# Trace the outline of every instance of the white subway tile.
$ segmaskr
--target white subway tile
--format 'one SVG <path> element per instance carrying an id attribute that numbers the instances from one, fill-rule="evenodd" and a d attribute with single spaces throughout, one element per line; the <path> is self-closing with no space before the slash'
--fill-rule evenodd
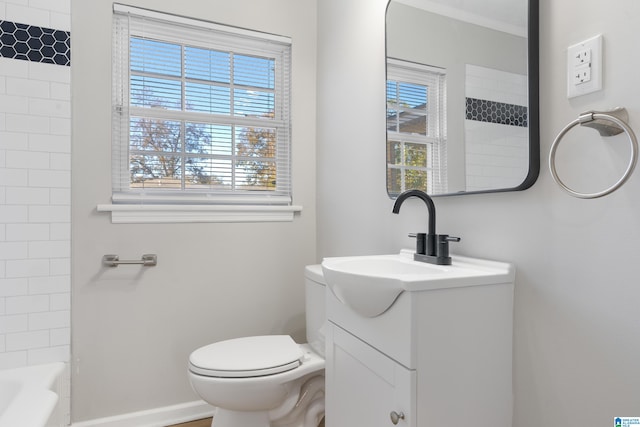
<path id="1" fill-rule="evenodd" d="M 71 231 L 71 227 L 70 223 L 53 223 L 49 224 L 49 228 L 50 232 L 48 240 L 56 241 L 59 240 L 70 240 Z"/>
<path id="2" fill-rule="evenodd" d="M 70 0 L 29 0 L 29 6 L 32 8 L 36 8 L 63 13 L 70 14 Z"/>
<path id="3" fill-rule="evenodd" d="M 0 173 L 1 193 L 0 201 L 0 368 L 8 368 L 70 359 L 70 191 L 71 108 L 70 67 L 0 58 Z M 70 0 L 9 0 L 0 3 L 0 12 L 5 19 L 67 31 L 71 28 Z M 26 244 L 29 259 L 21 258 Z"/>
<path id="4" fill-rule="evenodd" d="M 70 153 L 71 138 L 67 135 L 37 134 L 28 134 L 28 144 L 29 150 L 34 151 L 59 152 L 60 153 Z"/>
<path id="5" fill-rule="evenodd" d="M 9 150 L 6 153 L 6 167 L 12 168 L 39 169 L 48 169 L 50 166 L 50 154 L 45 152 L 21 151 Z"/>
<path id="6" fill-rule="evenodd" d="M 50 202 L 50 193 L 48 188 L 13 187 L 6 188 L 5 198 L 8 205 L 48 205 Z M 25 222 L 27 220 L 28 210 L 27 212 L 28 207 L 19 207 L 24 209 Z M 0 218 L 0 222 L 24 222 L 22 221 L 10 221 L 12 220 L 2 221 Z M 24 212 L 20 212 L 21 216 Z"/>
<path id="7" fill-rule="evenodd" d="M 70 118 L 51 118 L 50 121 L 51 127 L 49 132 L 53 135 L 62 135 L 70 137 L 71 133 L 71 122 Z"/>
<path id="8" fill-rule="evenodd" d="M 46 10 L 36 9 L 16 4 L 8 3 L 6 6 L 6 20 L 27 24 L 48 27 L 50 27 L 50 13 Z"/>
<path id="9" fill-rule="evenodd" d="M 23 97 L 50 98 L 51 94 L 51 86 L 49 82 L 15 77 L 6 77 L 6 93 L 9 95 L 14 95 Z"/>
<path id="10" fill-rule="evenodd" d="M 29 0 L 7 0 L 3 3 L 7 4 L 11 4 L 9 3 L 16 4 L 27 6 L 29 2 Z"/>
<path id="11" fill-rule="evenodd" d="M 0 57 L 0 70 L 2 70 L 2 75 L 7 76 L 22 77 L 27 76 L 28 72 L 28 67 L 29 61 L 23 61 L 17 60 L 10 58 L 6 58 Z M 5 17 L 6 21 L 8 19 Z"/>
<path id="12" fill-rule="evenodd" d="M 28 185 L 28 171 L 25 169 L 0 168 L 0 183 L 9 187 L 22 187 Z"/>
<path id="13" fill-rule="evenodd" d="M 27 114 L 29 111 L 29 101 L 27 97 L 22 96 L 6 94 L 0 94 L 0 112 L 8 113 L 23 114 Z"/>
<path id="14" fill-rule="evenodd" d="M 6 314 L 21 314 L 50 311 L 50 300 L 49 295 L 29 295 L 31 296 L 7 297 L 6 300 Z"/>
<path id="15" fill-rule="evenodd" d="M 12 132 L 0 132 L 0 149 L 23 150 L 28 149 L 28 133 Z"/>
<path id="16" fill-rule="evenodd" d="M 33 313 L 29 314 L 29 331 L 45 330 L 70 327 L 70 310 L 63 310 L 61 311 L 38 313 Z M 49 335 L 47 331 L 47 336 Z"/>
<path id="17" fill-rule="evenodd" d="M 50 276 L 64 276 L 62 275 L 70 276 L 70 258 L 63 258 L 59 259 L 50 259 Z"/>
<path id="18" fill-rule="evenodd" d="M 50 224 L 6 224 L 6 241 L 30 241 L 45 240 L 50 238 Z"/>
<path id="19" fill-rule="evenodd" d="M 70 293 L 61 293 L 57 294 L 53 294 L 49 295 L 50 301 L 50 311 L 71 310 L 71 300 Z"/>
<path id="20" fill-rule="evenodd" d="M 69 258 L 70 254 L 70 240 L 65 241 L 34 241 L 28 243 L 28 257 L 33 259 L 38 258 Z"/>
<path id="21" fill-rule="evenodd" d="M 64 31 L 70 31 L 71 27 L 71 18 L 69 13 L 61 13 L 52 11 L 50 14 L 51 26 L 53 28 Z"/>
<path id="22" fill-rule="evenodd" d="M 70 188 L 70 171 L 51 170 L 31 169 L 28 172 L 28 180 L 29 186 L 34 187 L 63 188 Z"/>
<path id="23" fill-rule="evenodd" d="M 70 84 L 70 67 L 53 64 L 32 62 L 24 61 L 28 63 L 28 78 L 33 79 L 50 82 L 66 83 Z"/>
<path id="24" fill-rule="evenodd" d="M 21 314 L 19 315 L 5 315 L 0 318 L 0 334 L 17 333 L 29 331 L 28 314 Z"/>
<path id="25" fill-rule="evenodd" d="M 38 99 L 32 98 L 28 100 L 28 113 L 33 115 L 40 116 L 54 117 L 65 118 L 69 118 L 71 114 L 70 111 L 70 101 L 43 99 Z"/>
<path id="26" fill-rule="evenodd" d="M 28 222 L 28 207 L 24 206 L 12 206 L 0 205 L 0 223 L 21 223 Z M 9 193 L 9 189 L 7 189 L 7 196 Z"/>
<path id="27" fill-rule="evenodd" d="M 24 259 L 28 257 L 28 242 L 0 242 L 0 259 L 7 260 L 15 260 Z"/>
<path id="28" fill-rule="evenodd" d="M 50 118 L 41 116 L 37 116 L 25 114 L 12 114 L 6 113 L 6 130 L 15 132 L 38 133 L 49 133 L 50 129 Z"/>
<path id="29" fill-rule="evenodd" d="M 19 352 L 10 352 L 0 353 L 0 369 L 10 369 L 27 366 L 27 351 L 21 351 Z"/>
<path id="30" fill-rule="evenodd" d="M 49 156 L 49 168 L 53 170 L 58 170 L 71 171 L 71 157 L 69 153 L 50 153 Z"/>
<path id="31" fill-rule="evenodd" d="M 29 222 L 70 222 L 70 206 L 29 206 Z"/>
<path id="32" fill-rule="evenodd" d="M 58 347 L 52 347 L 40 349 L 36 349 L 28 350 L 28 361 L 29 365 L 33 365 L 57 362 L 68 362 L 70 358 L 70 346 L 60 346 Z"/>
<path id="33" fill-rule="evenodd" d="M 29 332 L 6 334 L 6 345 L 7 351 L 16 351 L 47 347 L 49 346 L 49 339 L 50 335 L 48 331 L 31 331 Z"/>
<path id="34" fill-rule="evenodd" d="M 49 263 L 47 259 L 39 260 L 31 259 L 29 260 L 8 260 L 6 263 L 6 278 L 30 278 L 30 280 L 35 280 L 32 278 L 39 278 L 49 276 Z"/>
<path id="35" fill-rule="evenodd" d="M 50 344 L 52 347 L 70 345 L 70 328 L 62 328 L 58 329 L 50 329 Z"/>
<path id="36" fill-rule="evenodd" d="M 28 283 L 27 279 L 0 279 L 0 296 L 5 297 L 9 296 L 13 296 L 28 295 Z"/>
<path id="37" fill-rule="evenodd" d="M 55 205 L 70 205 L 71 199 L 71 194 L 70 188 L 51 188 L 50 191 L 50 204 Z"/>
<path id="38" fill-rule="evenodd" d="M 55 82 L 50 82 L 50 94 L 52 99 L 56 99 L 61 100 L 70 101 L 71 95 L 70 84 L 61 83 Z"/>
<path id="39" fill-rule="evenodd" d="M 28 289 L 30 295 L 45 294 L 66 293 L 70 292 L 70 276 L 48 276 L 46 277 L 33 277 L 28 279 Z"/>

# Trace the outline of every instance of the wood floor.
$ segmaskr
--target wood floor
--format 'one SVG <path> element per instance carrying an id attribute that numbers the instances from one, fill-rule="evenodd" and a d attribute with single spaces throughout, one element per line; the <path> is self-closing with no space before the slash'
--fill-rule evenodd
<path id="1" fill-rule="evenodd" d="M 212 419 L 210 418 L 206 418 L 208 419 L 204 419 L 175 425 L 169 426 L 167 427 L 210 427 L 211 425 Z M 318 427 L 324 427 L 324 418 L 319 425 Z"/>

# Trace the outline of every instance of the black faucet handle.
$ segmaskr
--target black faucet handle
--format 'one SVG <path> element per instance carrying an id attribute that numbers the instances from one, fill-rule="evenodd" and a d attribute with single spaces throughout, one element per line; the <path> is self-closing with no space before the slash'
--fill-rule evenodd
<path id="1" fill-rule="evenodd" d="M 425 255 L 426 254 L 427 238 L 427 234 L 425 233 L 411 233 L 407 236 L 414 238 L 416 238 L 416 253 L 421 255 Z"/>
<path id="2" fill-rule="evenodd" d="M 449 242 L 460 242 L 461 238 L 447 235 L 437 235 L 437 243 L 436 254 L 438 258 L 448 259 L 450 265 L 449 248 Z"/>

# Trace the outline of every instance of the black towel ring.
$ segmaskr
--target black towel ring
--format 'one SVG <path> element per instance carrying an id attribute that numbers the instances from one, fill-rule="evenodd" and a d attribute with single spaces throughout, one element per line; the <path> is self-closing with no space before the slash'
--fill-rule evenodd
<path id="1" fill-rule="evenodd" d="M 613 110 L 604 112 L 592 111 L 581 114 L 578 119 L 574 120 L 561 130 L 552 145 L 549 157 L 549 167 L 553 178 L 558 185 L 565 191 L 575 197 L 587 199 L 598 198 L 609 194 L 621 187 L 630 177 L 636 165 L 638 156 L 638 146 L 637 139 L 633 131 L 625 121 L 629 119 L 625 108 L 617 108 Z M 562 138 L 574 127 L 578 124 L 596 129 L 603 136 L 612 136 L 624 132 L 627 134 L 631 148 L 631 157 L 627 167 L 622 177 L 610 187 L 599 192 L 591 193 L 583 193 L 575 191 L 564 184 L 557 174 L 555 163 L 555 157 L 557 148 Z"/>

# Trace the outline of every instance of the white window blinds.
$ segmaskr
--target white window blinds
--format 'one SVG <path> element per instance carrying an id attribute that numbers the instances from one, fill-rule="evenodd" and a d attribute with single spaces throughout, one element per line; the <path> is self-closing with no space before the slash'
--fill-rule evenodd
<path id="1" fill-rule="evenodd" d="M 387 59 L 387 190 L 389 195 L 393 197 L 408 189 L 420 189 L 430 194 L 446 192 L 447 188 L 446 158 L 447 154 L 446 121 L 446 82 L 444 70 L 399 60 Z"/>
<path id="2" fill-rule="evenodd" d="M 288 38 L 115 4 L 114 8 L 113 77 L 113 203 L 255 204 L 291 205 L 290 146 L 290 42 Z"/>

